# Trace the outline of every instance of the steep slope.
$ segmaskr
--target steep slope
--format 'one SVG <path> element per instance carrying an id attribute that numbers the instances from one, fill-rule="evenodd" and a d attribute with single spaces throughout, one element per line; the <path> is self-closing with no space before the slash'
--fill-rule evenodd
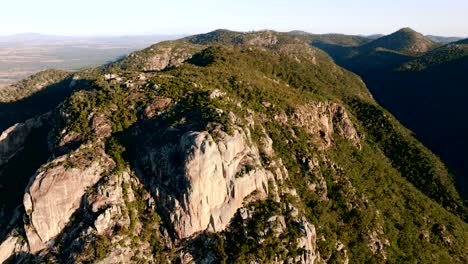
<path id="1" fill-rule="evenodd" d="M 418 58 L 411 61 L 402 65 L 401 68 L 403 70 L 420 70 L 427 69 L 431 67 L 441 67 L 445 64 L 449 64 L 468 56 L 468 40 L 461 40 L 456 42 L 447 44 L 441 47 L 431 51 Z"/>
<path id="2" fill-rule="evenodd" d="M 418 58 L 401 65 L 393 71 L 385 72 L 377 72 L 363 76 L 376 99 L 396 115 L 403 123 L 414 131 L 419 138 L 435 152 L 439 154 L 447 163 L 454 170 L 461 193 L 466 197 L 468 196 L 468 161 L 465 151 L 468 144 L 466 137 L 468 127 L 465 122 L 460 122 L 468 113 L 464 105 L 468 97 L 466 86 L 468 79 L 465 73 L 468 69 L 468 52 L 467 45 L 462 42 L 448 44 L 432 51 Z"/>
<path id="3" fill-rule="evenodd" d="M 73 74 L 58 70 L 46 70 L 33 75 L 13 85 L 0 88 L 0 129 L 2 131 L 15 124 L 45 113 L 53 109 L 76 89 L 81 89 L 85 86 L 89 85 L 89 80 L 94 75 L 93 70 L 88 70 Z"/>
<path id="4" fill-rule="evenodd" d="M 391 34 L 377 39 L 360 47 L 361 50 L 372 50 L 377 48 L 381 48 L 390 50 L 406 54 L 419 54 L 424 53 L 435 48 L 437 44 L 420 33 L 417 32 L 410 28 L 403 28 Z"/>
<path id="5" fill-rule="evenodd" d="M 409 28 L 403 28 L 389 35 L 378 38 L 368 43 L 355 47 L 325 43 L 313 43 L 311 44 L 325 51 L 333 57 L 338 64 L 348 69 L 361 75 L 370 74 L 376 71 L 388 71 L 425 53 L 440 46 L 440 45 L 427 38 L 423 35 Z"/>
<path id="6" fill-rule="evenodd" d="M 385 37 L 386 41 L 380 41 L 380 44 L 371 43 L 355 48 L 339 46 L 318 44 L 314 45 L 328 52 L 338 64 L 361 75 L 374 96 L 382 105 L 390 110 L 405 125 L 415 132 L 418 138 L 444 159 L 457 176 L 458 187 L 466 198 L 468 194 L 468 169 L 465 151 L 467 144 L 465 135 L 468 131 L 464 122 L 459 122 L 467 115 L 466 110 L 462 107 L 467 99 L 467 95 L 465 90 L 467 63 L 467 41 L 463 40 L 443 45 L 432 45 L 433 49 L 419 55 L 408 50 L 404 53 L 397 51 L 400 47 L 412 47 L 407 43 L 410 38 L 415 44 L 419 38 L 424 43 L 430 43 L 423 39 L 421 34 L 416 33 L 408 29 L 404 29 Z M 379 48 L 367 52 L 365 51 L 386 44 L 394 43 L 391 48 L 396 50 L 387 50 Z M 392 42 L 409 35 L 414 35 L 399 43 Z"/>
<path id="7" fill-rule="evenodd" d="M 30 77 L 11 86 L 3 87 L 0 88 L 0 102 L 3 103 L 17 101 L 24 98 L 31 96 L 33 94 L 42 90 L 46 87 L 51 84 L 57 83 L 67 78 L 69 74 L 67 72 L 58 70 L 47 70 L 38 73 Z"/>
<path id="8" fill-rule="evenodd" d="M 467 233 L 466 210 L 443 163 L 418 142 L 387 112 L 375 103 L 360 78 L 336 65 L 326 54 L 295 37 L 270 31 L 243 34 L 233 32 L 217 31 L 211 33 L 156 45 L 132 55 L 120 62 L 94 71 L 94 77 L 88 75 L 89 85 L 77 90 L 48 115 L 46 158 L 25 185 L 24 198 L 1 237 L 0 260 L 19 261 L 127 263 L 148 262 L 211 263 L 237 263 L 414 262 L 466 262 Z M 0 145 L 8 167 L 15 155 L 14 150 L 26 145 L 26 141 L 15 142 L 15 148 L 5 147 L 1 142 L 13 142 L 8 133 L 2 135 Z M 24 138 L 32 134 L 24 129 Z"/>

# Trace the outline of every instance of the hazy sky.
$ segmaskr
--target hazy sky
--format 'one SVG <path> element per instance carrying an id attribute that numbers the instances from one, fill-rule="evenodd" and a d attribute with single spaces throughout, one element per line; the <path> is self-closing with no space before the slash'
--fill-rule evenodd
<path id="1" fill-rule="evenodd" d="M 298 29 L 316 33 L 338 32 L 352 34 L 389 33 L 406 26 L 427 34 L 468 36 L 468 0 L 389 0 L 385 1 L 371 0 L 209 0 L 188 1 L 174 0 L 12 0 L 0 0 L 0 35 L 28 32 L 63 35 L 99 35 L 146 34 L 176 34 L 206 32 L 219 28 L 243 31 L 265 29 L 286 31 Z"/>

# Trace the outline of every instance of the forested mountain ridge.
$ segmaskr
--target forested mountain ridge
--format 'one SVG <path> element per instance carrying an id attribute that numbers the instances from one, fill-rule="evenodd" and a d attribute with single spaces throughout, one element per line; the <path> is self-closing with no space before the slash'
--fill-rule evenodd
<path id="1" fill-rule="evenodd" d="M 300 36 L 270 31 L 244 33 L 220 30 L 209 33 L 154 45 L 113 64 L 72 74 L 57 83 L 58 87 L 72 87 L 71 94 L 49 109 L 41 109 L 4 131 L 0 138 L 1 219 L 0 226 L 0 261 L 21 262 L 33 261 L 58 262 L 240 263 L 417 262 L 448 262 L 463 263 L 467 261 L 467 208 L 456 190 L 452 176 L 442 162 L 424 146 L 388 112 L 376 103 L 359 77 L 335 64 L 326 53 L 312 46 Z"/>
<path id="2" fill-rule="evenodd" d="M 392 38 L 396 35 L 412 35 L 414 46 L 432 47 L 425 52 L 413 53 L 381 48 L 379 44 L 371 43 L 355 47 L 349 47 L 337 45 L 312 44 L 324 50 L 340 65 L 360 75 L 363 79 L 378 102 L 388 109 L 406 126 L 415 132 L 416 136 L 447 163 L 457 177 L 458 186 L 464 196 L 468 197 L 468 161 L 464 151 L 468 145 L 466 136 L 468 129 L 464 122 L 459 122 L 466 116 L 467 112 L 463 106 L 468 98 L 466 87 L 468 80 L 465 73 L 468 67 L 467 39 L 445 44 L 428 45 L 428 40 L 423 38 L 422 34 L 416 33 L 409 29 L 403 29 L 384 38 Z M 379 48 L 366 52 L 369 45 Z"/>

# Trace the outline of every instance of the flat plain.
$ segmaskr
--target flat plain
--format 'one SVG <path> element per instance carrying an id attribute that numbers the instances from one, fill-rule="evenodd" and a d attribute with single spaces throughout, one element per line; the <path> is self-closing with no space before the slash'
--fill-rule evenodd
<path id="1" fill-rule="evenodd" d="M 47 69 L 58 69 L 70 71 L 75 71 L 83 68 L 101 65 L 117 60 L 125 56 L 130 52 L 144 48 L 152 44 L 165 40 L 175 39 L 181 36 L 159 35 L 137 36 L 101 37 L 73 37 L 51 36 L 36 34 L 21 34 L 12 36 L 0 36 L 0 88 L 11 84 L 37 72 Z"/>

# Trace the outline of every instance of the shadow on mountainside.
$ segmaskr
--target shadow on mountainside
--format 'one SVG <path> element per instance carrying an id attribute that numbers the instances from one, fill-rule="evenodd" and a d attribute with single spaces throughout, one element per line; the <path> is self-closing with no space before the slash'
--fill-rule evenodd
<path id="1" fill-rule="evenodd" d="M 72 81 L 68 78 L 58 83 L 50 85 L 35 93 L 27 97 L 14 102 L 0 103 L 0 131 L 3 131 L 14 124 L 20 122 L 22 122 L 37 115 L 39 115 L 51 110 L 59 104 L 65 98 L 70 95 L 77 85 L 71 87 L 70 82 Z"/>
<path id="2" fill-rule="evenodd" d="M 0 238 L 6 232 L 8 232 L 7 227 L 15 212 L 16 208 L 22 205 L 24 191 L 28 184 L 30 179 L 40 167 L 40 166 L 46 162 L 50 156 L 48 148 L 48 135 L 51 129 L 50 124 L 47 120 L 39 127 L 33 128 L 26 138 L 24 143 L 10 159 L 4 164 L 0 164 Z M 74 88 L 70 86 L 70 79 L 66 79 L 58 83 L 50 85 L 26 98 L 14 102 L 6 103 L 0 103 L 0 132 L 17 123 L 22 122 L 28 119 L 45 113 L 53 109 L 62 101 L 73 92 Z"/>
<path id="3" fill-rule="evenodd" d="M 323 43 L 313 43 L 311 44 L 325 51 L 341 66 L 360 75 L 376 100 L 384 107 L 394 114 L 401 123 L 414 132 L 416 137 L 436 154 L 441 157 L 448 166 L 455 173 L 457 185 L 462 197 L 468 199 L 468 156 L 466 152 L 468 145 L 468 125 L 465 121 L 468 114 L 468 108 L 464 106 L 468 100 L 468 92 L 467 88 L 468 78 L 468 57 L 456 60 L 420 71 L 394 70 L 405 63 L 413 60 L 417 57 L 383 49 L 365 50 L 365 46 L 357 47 L 346 47 Z"/>
<path id="4" fill-rule="evenodd" d="M 468 100 L 468 75 L 468 58 L 464 58 L 451 63 L 430 68 L 424 71 L 391 71 L 381 72 L 373 71 L 360 73 L 376 100 L 383 106 L 388 109 L 407 127 L 416 133 L 416 137 L 442 158 L 455 173 L 459 189 L 464 199 L 468 198 L 468 156 L 466 152 L 468 145 L 468 124 L 466 120 L 468 109 L 465 104 Z"/>
<path id="5" fill-rule="evenodd" d="M 4 235 L 3 232 L 8 232 L 7 227 L 17 207 L 22 205 L 24 193 L 30 179 L 35 173 L 40 166 L 46 162 L 50 155 L 47 145 L 47 136 L 49 129 L 48 125 L 33 129 L 26 140 L 23 148 L 5 164 L 0 166 L 0 238 Z"/>

